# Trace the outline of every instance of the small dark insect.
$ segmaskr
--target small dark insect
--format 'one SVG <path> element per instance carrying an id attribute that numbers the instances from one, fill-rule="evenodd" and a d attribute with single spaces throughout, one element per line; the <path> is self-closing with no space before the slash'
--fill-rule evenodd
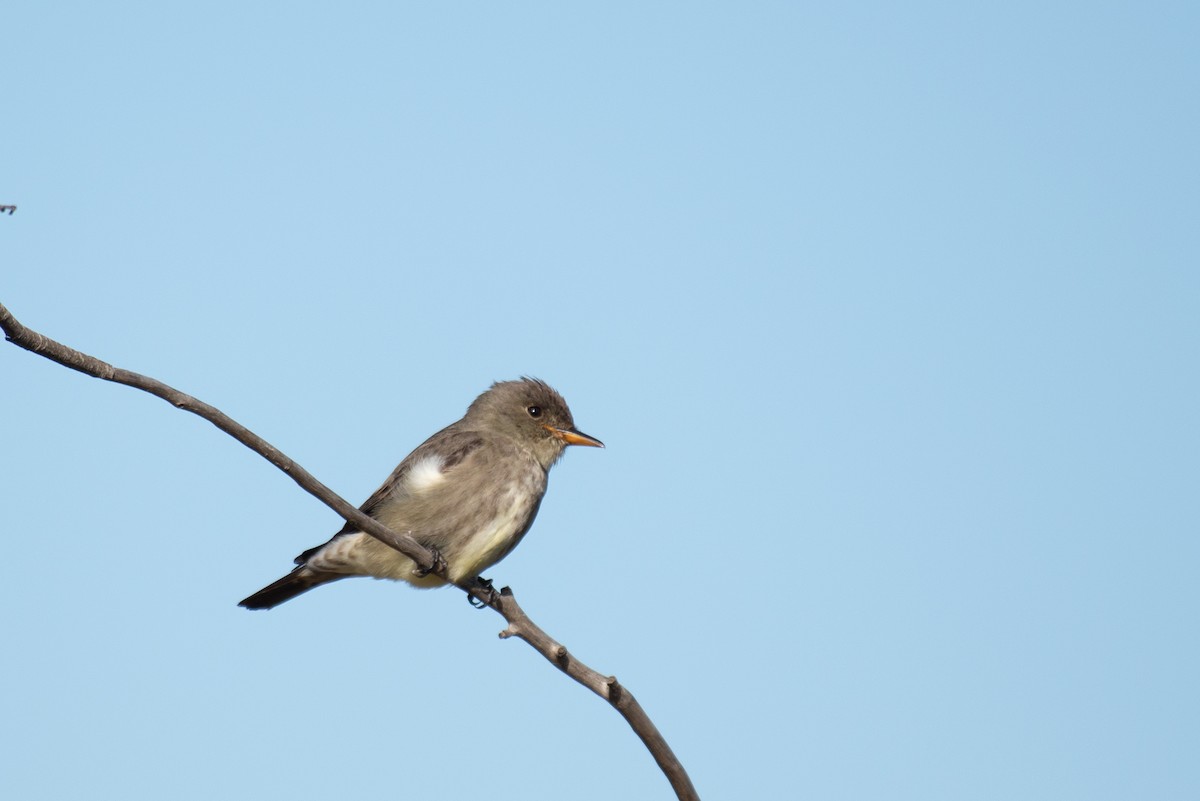
<path id="1" fill-rule="evenodd" d="M 7 212 L 10 217 L 15 211 L 17 207 L 16 205 L 0 205 L 0 214 Z"/>

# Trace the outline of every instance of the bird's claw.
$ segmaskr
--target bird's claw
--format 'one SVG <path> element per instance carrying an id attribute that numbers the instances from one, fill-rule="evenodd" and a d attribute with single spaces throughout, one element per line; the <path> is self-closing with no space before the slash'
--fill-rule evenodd
<path id="1" fill-rule="evenodd" d="M 412 573 L 418 577 L 424 577 L 432 573 L 440 575 L 444 574 L 448 568 L 447 564 L 439 551 L 435 548 L 431 547 L 427 547 L 431 554 L 433 559 L 433 565 L 431 569 L 426 569 L 418 565 L 414 566 Z"/>
<path id="2" fill-rule="evenodd" d="M 469 592 L 467 597 L 468 601 L 474 608 L 479 609 L 490 606 L 498 592 L 493 587 L 493 580 L 480 577 L 476 577 L 475 582 L 476 590 Z"/>

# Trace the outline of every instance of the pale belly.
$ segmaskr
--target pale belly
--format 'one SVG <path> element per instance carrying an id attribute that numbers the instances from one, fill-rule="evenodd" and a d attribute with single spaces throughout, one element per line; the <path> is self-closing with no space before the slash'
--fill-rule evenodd
<path id="1" fill-rule="evenodd" d="M 527 526 L 539 498 L 519 483 L 514 483 L 500 496 L 495 515 L 481 528 L 453 533 L 440 550 L 448 565 L 450 582 L 458 583 L 479 575 L 504 557 Z M 444 585 L 446 581 L 435 575 L 418 576 L 414 573 L 415 563 L 404 555 L 367 534 L 358 532 L 336 538 L 308 560 L 307 565 L 315 570 L 405 581 L 419 587 L 434 587 Z M 385 516 L 381 514 L 381 522 L 398 531 L 403 531 Z M 408 532 L 421 539 L 420 532 Z"/>

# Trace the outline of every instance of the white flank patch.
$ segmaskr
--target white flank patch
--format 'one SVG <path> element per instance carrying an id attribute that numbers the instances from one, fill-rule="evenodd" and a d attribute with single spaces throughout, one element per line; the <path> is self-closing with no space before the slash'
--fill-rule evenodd
<path id="1" fill-rule="evenodd" d="M 409 491 L 413 493 L 420 493 L 430 489 L 445 481 L 445 474 L 441 471 L 442 459 L 434 454 L 423 458 L 412 465 L 404 480 Z"/>

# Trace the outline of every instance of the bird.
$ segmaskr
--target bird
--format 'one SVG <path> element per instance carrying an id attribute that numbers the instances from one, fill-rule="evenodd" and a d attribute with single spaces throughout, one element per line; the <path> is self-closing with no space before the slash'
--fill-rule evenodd
<path id="1" fill-rule="evenodd" d="M 447 566 L 446 577 L 420 570 L 411 559 L 347 522 L 328 542 L 300 553 L 291 572 L 239 602 L 246 609 L 270 609 L 320 585 L 353 576 L 400 580 L 422 588 L 468 583 L 509 554 L 527 533 L 534 520 L 547 487 L 548 473 L 570 444 L 603 448 L 603 442 L 577 430 L 565 399 L 545 381 L 524 376 L 519 380 L 495 382 L 472 402 L 463 418 L 435 433 L 403 459 L 386 480 L 359 509 L 397 533 L 409 533 L 417 542 L 439 554 Z"/>

